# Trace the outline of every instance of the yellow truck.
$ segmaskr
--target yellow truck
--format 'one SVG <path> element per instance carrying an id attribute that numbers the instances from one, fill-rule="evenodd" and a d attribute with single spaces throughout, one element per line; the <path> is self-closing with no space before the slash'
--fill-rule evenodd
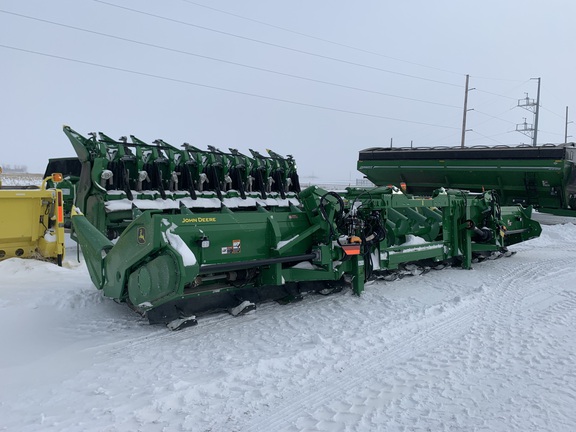
<path id="1" fill-rule="evenodd" d="M 53 174 L 44 179 L 40 186 L 2 186 L 0 178 L 0 260 L 16 257 L 44 259 L 54 261 L 61 267 L 65 252 L 64 213 L 62 192 L 58 189 L 52 188 L 47 188 L 46 183 L 51 180 L 54 184 L 62 181 L 62 174 Z"/>

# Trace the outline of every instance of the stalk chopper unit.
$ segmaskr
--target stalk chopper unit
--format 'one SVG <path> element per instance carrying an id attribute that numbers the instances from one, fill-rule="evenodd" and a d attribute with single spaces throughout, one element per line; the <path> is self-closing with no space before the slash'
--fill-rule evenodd
<path id="1" fill-rule="evenodd" d="M 453 264 L 469 269 L 474 261 L 510 254 L 506 247 L 539 236 L 541 226 L 531 219 L 531 207 L 501 206 L 497 195 L 491 191 L 479 193 L 439 188 L 428 198 L 411 197 L 395 187 L 349 188 L 342 192 L 329 191 L 313 186 L 301 190 L 294 159 L 268 151 L 268 157 L 250 149 L 250 157 L 234 149 L 224 152 L 212 147 L 205 151 L 187 144 L 177 148 L 161 140 L 148 144 L 136 138 L 115 140 L 101 133 L 84 137 L 65 125 L 64 131 L 70 140 L 82 165 L 72 216 L 73 235 L 80 244 L 92 281 L 108 297 L 127 303 L 153 323 L 166 323 L 172 330 L 195 324 L 197 315 L 213 310 L 227 310 L 235 315 L 255 308 L 257 303 L 267 300 L 290 302 L 298 300 L 306 293 L 327 294 L 349 286 L 356 295 L 363 293 L 365 281 L 374 278 L 391 279 Z"/>

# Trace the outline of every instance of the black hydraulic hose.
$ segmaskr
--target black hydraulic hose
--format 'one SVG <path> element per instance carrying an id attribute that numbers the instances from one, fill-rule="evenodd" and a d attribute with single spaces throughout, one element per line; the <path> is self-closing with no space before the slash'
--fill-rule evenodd
<path id="1" fill-rule="evenodd" d="M 160 167 L 158 163 L 154 162 L 153 164 L 155 168 L 155 174 L 157 182 L 157 187 L 160 193 L 162 199 L 166 199 L 166 195 L 163 183 L 162 173 L 161 172 Z"/>
<path id="2" fill-rule="evenodd" d="M 186 183 L 185 186 L 188 190 L 190 194 L 192 199 L 197 199 L 193 180 L 192 179 L 192 175 L 188 166 L 188 165 L 184 164 L 181 168 L 181 173 L 182 173 Z"/>
<path id="3" fill-rule="evenodd" d="M 363 236 L 362 240 L 364 249 L 362 254 L 364 261 L 365 276 L 365 280 L 369 280 L 371 278 L 373 271 L 373 264 L 371 251 L 367 244 L 366 245 L 366 240 Z"/>
<path id="4" fill-rule="evenodd" d="M 133 200 L 133 196 L 132 191 L 130 186 L 129 175 L 128 169 L 127 169 L 124 161 L 122 159 L 121 164 L 122 175 L 124 190 L 128 198 L 131 202 Z"/>
<path id="5" fill-rule="evenodd" d="M 238 190 L 240 194 L 242 199 L 246 199 L 245 188 L 244 184 L 242 180 L 242 175 L 241 170 L 244 168 L 236 167 L 231 171 L 233 171 L 233 175 L 236 179 Z"/>
<path id="6" fill-rule="evenodd" d="M 328 241 L 335 238 L 340 246 L 340 242 L 337 234 L 334 230 L 333 224 L 328 220 L 328 216 L 325 209 L 325 204 L 324 202 L 327 196 L 329 195 L 333 197 L 337 200 L 339 206 L 339 210 L 335 215 L 335 222 L 339 229 L 343 218 L 344 208 L 344 203 L 340 195 L 335 192 L 331 191 L 321 196 L 318 207 L 319 212 L 323 219 L 329 224 L 329 228 L 330 232 Z"/>
<path id="7" fill-rule="evenodd" d="M 304 254 L 300 255 L 283 257 L 263 259 L 259 260 L 243 261 L 219 264 L 210 264 L 200 265 L 199 274 L 207 274 L 218 273 L 243 269 L 253 268 L 275 264 L 308 261 L 316 258 L 318 256 L 314 253 Z"/>
<path id="8" fill-rule="evenodd" d="M 299 177 L 297 173 L 295 171 L 290 177 L 292 181 L 292 187 L 294 192 L 299 193 L 301 192 L 301 189 L 299 181 Z"/>
<path id="9" fill-rule="evenodd" d="M 262 200 L 263 199 L 267 199 L 266 189 L 266 185 L 265 185 L 261 169 L 257 169 L 256 172 L 257 178 L 256 176 L 257 182 L 257 187 L 258 185 L 261 193 Z"/>
<path id="10" fill-rule="evenodd" d="M 282 178 L 282 172 L 281 170 L 277 170 L 274 174 L 274 179 L 277 185 L 279 193 L 280 193 L 282 199 L 285 199 L 286 197 L 283 179 Z"/>
<path id="11" fill-rule="evenodd" d="M 217 169 L 216 166 L 212 165 L 211 167 L 210 165 L 209 173 L 211 178 L 210 183 L 214 184 L 214 190 L 216 193 L 219 200 L 221 201 L 223 200 L 221 188 L 220 190 L 220 183 L 218 177 Z"/>
<path id="12" fill-rule="evenodd" d="M 380 212 L 374 211 L 365 221 L 365 229 L 362 238 L 363 255 L 365 263 L 365 278 L 366 280 L 370 279 L 373 273 L 374 264 L 372 257 L 372 247 L 379 244 L 386 236 L 386 232 L 382 224 L 382 220 Z"/>

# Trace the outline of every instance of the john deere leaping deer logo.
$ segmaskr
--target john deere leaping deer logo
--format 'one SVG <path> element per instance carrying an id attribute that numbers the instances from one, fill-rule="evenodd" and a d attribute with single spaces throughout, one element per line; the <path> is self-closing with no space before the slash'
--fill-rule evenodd
<path id="1" fill-rule="evenodd" d="M 137 230 L 137 243 L 140 244 L 144 244 L 146 241 L 146 231 L 144 227 L 139 227 Z"/>

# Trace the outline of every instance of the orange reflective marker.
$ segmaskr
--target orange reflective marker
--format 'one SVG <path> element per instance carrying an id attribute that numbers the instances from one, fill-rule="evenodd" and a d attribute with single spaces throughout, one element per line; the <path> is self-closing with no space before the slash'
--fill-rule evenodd
<path id="1" fill-rule="evenodd" d="M 58 215 L 58 223 L 63 223 L 64 221 L 63 205 L 62 194 L 59 190 L 57 195 L 58 199 L 57 201 Z"/>
<path id="2" fill-rule="evenodd" d="M 342 245 L 342 249 L 344 250 L 345 254 L 349 256 L 358 255 L 360 254 L 361 246 L 361 245 L 357 243 L 355 244 Z"/>

